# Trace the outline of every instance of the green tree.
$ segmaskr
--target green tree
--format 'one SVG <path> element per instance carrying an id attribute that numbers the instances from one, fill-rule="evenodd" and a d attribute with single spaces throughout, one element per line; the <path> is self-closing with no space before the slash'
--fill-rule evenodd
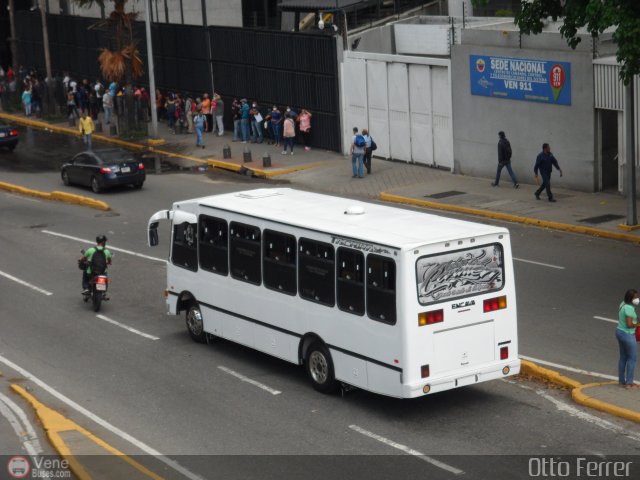
<path id="1" fill-rule="evenodd" d="M 629 84 L 634 75 L 640 73 L 640 0 L 521 0 L 521 11 L 515 16 L 515 22 L 523 34 L 537 34 L 543 31 L 543 20 L 550 17 L 555 21 L 561 19 L 562 24 L 560 32 L 570 46 L 575 48 L 581 40 L 578 36 L 578 30 L 583 27 L 595 38 L 609 28 L 614 27 L 613 38 L 617 46 L 617 60 L 622 64 L 620 75 L 625 84 Z M 472 0 L 475 5 L 486 5 L 491 0 Z"/>
<path id="2" fill-rule="evenodd" d="M 144 66 L 137 45 L 137 40 L 134 34 L 134 26 L 137 16 L 137 12 L 126 12 L 125 7 L 128 0 L 73 0 L 78 7 L 89 8 L 95 4 L 104 9 L 109 1 L 113 4 L 113 10 L 106 19 L 96 22 L 91 28 L 107 29 L 113 33 L 114 49 L 104 47 L 100 49 L 98 60 L 102 74 L 107 80 L 125 85 L 125 92 L 126 116 L 120 124 L 121 132 L 127 132 L 135 129 L 137 122 L 134 113 L 134 105 L 132 82 L 143 74 Z"/>

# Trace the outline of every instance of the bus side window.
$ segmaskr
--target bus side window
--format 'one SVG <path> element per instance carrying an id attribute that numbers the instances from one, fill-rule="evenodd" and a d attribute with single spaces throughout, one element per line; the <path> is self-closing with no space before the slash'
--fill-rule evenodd
<path id="1" fill-rule="evenodd" d="M 364 315 L 365 311 L 364 259 L 364 254 L 360 251 L 343 247 L 337 249 L 337 303 L 340 310 L 357 315 Z"/>
<path id="2" fill-rule="evenodd" d="M 197 224 L 184 222 L 180 224 L 174 224 L 172 252 L 171 256 L 171 260 L 174 265 L 193 271 L 197 271 L 198 267 L 198 261 L 196 237 L 197 237 Z"/>
<path id="3" fill-rule="evenodd" d="M 335 304 L 335 253 L 332 245 L 327 243 L 306 239 L 300 239 L 299 244 L 298 276 L 299 288 L 299 294 L 301 298 L 314 302 L 333 307 Z"/>
<path id="4" fill-rule="evenodd" d="M 205 215 L 200 215 L 199 220 L 199 262 L 202 269 L 226 276 L 229 272 L 228 259 L 228 229 L 227 222 L 223 219 L 218 218 Z"/>
<path id="5" fill-rule="evenodd" d="M 296 240 L 294 236 L 266 229 L 263 233 L 263 278 L 265 287 L 287 294 L 294 295 L 297 293 L 296 277 Z"/>
<path id="6" fill-rule="evenodd" d="M 243 224 L 236 222 L 231 222 L 229 231 L 230 237 L 229 243 L 230 255 L 229 254 L 231 276 L 236 279 L 257 285 L 261 284 L 262 277 L 261 266 L 261 233 L 259 228 L 255 226 Z"/>
<path id="7" fill-rule="evenodd" d="M 391 324 L 396 324 L 396 274 L 395 263 L 392 259 L 377 255 L 371 254 L 367 256 L 367 292 L 366 299 L 368 316 L 375 320 Z"/>

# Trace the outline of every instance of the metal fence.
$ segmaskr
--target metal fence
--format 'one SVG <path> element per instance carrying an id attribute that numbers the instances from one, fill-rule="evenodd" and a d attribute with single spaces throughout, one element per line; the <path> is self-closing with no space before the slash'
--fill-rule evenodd
<path id="1" fill-rule="evenodd" d="M 255 99 L 261 106 L 290 106 L 294 109 L 306 108 L 313 113 L 312 142 L 314 146 L 337 151 L 341 149 L 338 67 L 335 37 L 326 34 L 257 30 L 227 27 L 208 27 L 166 24 L 152 24 L 152 33 L 156 86 L 164 91 L 189 92 L 199 95 L 215 90 L 226 101 L 225 124 L 231 128 L 232 122 L 230 109 L 233 97 Z M 96 19 L 58 15 L 47 15 L 51 57 L 54 74 L 61 75 L 65 70 L 78 79 L 86 78 L 92 80 L 101 78 L 97 57 L 100 48 L 111 45 L 113 40 L 109 32 L 89 27 L 96 23 Z M 20 63 L 44 72 L 44 58 L 40 17 L 37 12 L 15 12 Z M 136 34 L 139 49 L 146 66 L 146 43 L 143 23 L 136 23 Z M 148 86 L 147 74 L 135 82 Z"/>

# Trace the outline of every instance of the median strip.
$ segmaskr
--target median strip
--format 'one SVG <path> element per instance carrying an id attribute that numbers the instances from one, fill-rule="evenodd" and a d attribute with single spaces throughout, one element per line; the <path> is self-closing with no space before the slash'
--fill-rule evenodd
<path id="1" fill-rule="evenodd" d="M 79 480 L 95 478 L 87 471 L 87 467 L 82 465 L 77 458 L 78 452 L 74 453 L 64 439 L 71 432 L 81 435 L 82 439 L 91 445 L 96 446 L 103 452 L 113 455 L 144 475 L 155 480 L 162 480 L 162 478 L 114 447 L 108 444 L 79 425 L 39 401 L 18 384 L 12 384 L 11 389 L 31 404 L 42 424 L 52 445 L 63 458 L 68 461 L 69 467 Z M 130 478 L 130 474 L 119 478 Z"/>
<path id="2" fill-rule="evenodd" d="M 107 211 L 111 210 L 110 206 L 105 202 L 88 197 L 59 191 L 46 192 L 28 188 L 18 185 L 4 182 L 0 182 L 0 190 L 4 190 L 13 193 L 34 197 L 45 200 L 51 200 L 60 201 L 66 203 L 81 205 L 100 210 Z"/>

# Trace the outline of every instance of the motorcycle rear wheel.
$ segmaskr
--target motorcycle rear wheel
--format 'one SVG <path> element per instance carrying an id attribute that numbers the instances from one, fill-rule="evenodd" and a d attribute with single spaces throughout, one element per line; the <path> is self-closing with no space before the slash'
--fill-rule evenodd
<path id="1" fill-rule="evenodd" d="M 103 294 L 96 289 L 94 288 L 92 295 L 92 299 L 93 307 L 94 311 L 97 312 L 100 310 L 101 304 L 103 298 Z"/>

